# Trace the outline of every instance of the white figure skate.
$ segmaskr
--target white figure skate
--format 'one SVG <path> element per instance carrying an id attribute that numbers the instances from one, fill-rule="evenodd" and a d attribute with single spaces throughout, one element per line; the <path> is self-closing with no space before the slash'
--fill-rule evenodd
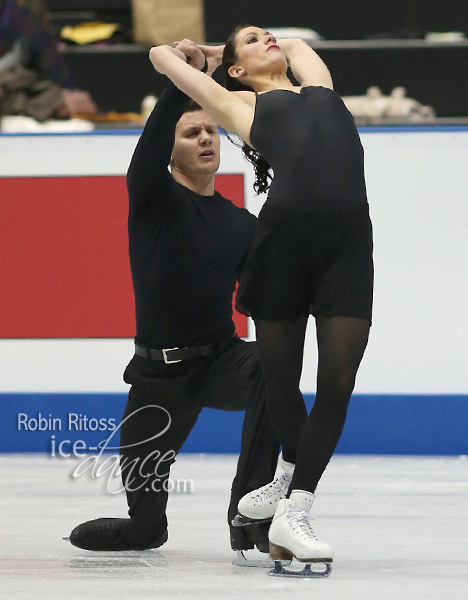
<path id="1" fill-rule="evenodd" d="M 300 490 L 293 490 L 289 499 L 284 499 L 279 502 L 269 531 L 270 549 L 270 556 L 275 562 L 275 569 L 270 571 L 269 575 L 280 576 L 309 578 L 326 577 L 331 573 L 331 564 L 333 560 L 333 552 L 331 547 L 327 544 L 318 540 L 312 528 L 310 511 L 314 498 L 314 494 Z M 286 570 L 280 561 L 294 558 L 301 563 L 307 563 L 302 571 Z M 324 571 L 312 571 L 310 565 L 314 563 L 323 563 L 325 567 Z"/>
<path id="2" fill-rule="evenodd" d="M 268 484 L 262 487 L 252 491 L 241 498 L 238 504 L 238 514 L 232 522 L 233 526 L 240 527 L 270 521 L 272 519 L 279 501 L 286 497 L 289 486 L 294 470 L 294 465 L 285 461 L 280 453 L 279 460 L 279 464 L 284 472 L 281 475 Z"/>

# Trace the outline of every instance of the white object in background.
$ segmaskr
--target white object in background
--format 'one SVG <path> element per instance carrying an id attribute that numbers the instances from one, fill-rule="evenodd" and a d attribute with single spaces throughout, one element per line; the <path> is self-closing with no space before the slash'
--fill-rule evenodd
<path id="1" fill-rule="evenodd" d="M 269 28 L 265 28 L 273 35 L 278 39 L 285 38 L 291 38 L 302 39 L 308 41 L 314 41 L 323 40 L 322 36 L 315 31 L 311 29 L 307 28 L 291 27 L 281 28 Z"/>
<path id="2" fill-rule="evenodd" d="M 406 89 L 403 87 L 395 87 L 389 96 L 384 96 L 379 87 L 373 86 L 367 89 L 366 95 L 360 96 L 346 96 L 342 98 L 348 110 L 352 113 L 354 117 L 367 118 L 395 118 L 406 119 L 410 121 L 422 121 L 426 119 L 431 119 L 435 117 L 435 112 L 433 108 L 429 106 L 425 106 L 413 99 L 406 97 Z"/>
<path id="3" fill-rule="evenodd" d="M 155 106 L 157 102 L 157 97 L 153 95 L 147 95 L 143 100 L 141 104 L 141 114 L 143 118 L 144 121 L 146 121 L 150 115 Z"/>
<path id="4" fill-rule="evenodd" d="M 88 121 L 81 119 L 55 120 L 49 120 L 41 123 L 31 117 L 23 116 L 4 116 L 1 120 L 1 126 L 0 128 L 3 133 L 59 133 L 88 132 L 94 130 L 94 124 Z"/>
<path id="5" fill-rule="evenodd" d="M 448 42 L 455 42 L 464 41 L 466 38 L 465 33 L 460 31 L 452 31 L 450 32 L 427 32 L 425 36 L 425 41 L 435 42 L 439 42 L 443 43 Z"/>

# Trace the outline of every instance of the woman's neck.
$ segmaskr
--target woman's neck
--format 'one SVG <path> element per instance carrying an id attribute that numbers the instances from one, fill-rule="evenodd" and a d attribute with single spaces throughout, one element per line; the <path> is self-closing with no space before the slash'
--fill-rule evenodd
<path id="1" fill-rule="evenodd" d="M 285 74 L 277 76 L 261 76 L 255 77 L 249 83 L 253 90 L 257 92 L 262 92 L 271 90 L 276 89 L 293 89 L 294 85 Z"/>

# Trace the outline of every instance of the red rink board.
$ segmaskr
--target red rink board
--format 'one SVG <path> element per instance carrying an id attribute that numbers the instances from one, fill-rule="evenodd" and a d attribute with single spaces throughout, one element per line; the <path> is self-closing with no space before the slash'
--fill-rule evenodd
<path id="1" fill-rule="evenodd" d="M 0 338 L 126 338 L 135 336 L 134 302 L 128 256 L 127 219 L 128 205 L 125 176 L 96 176 L 92 177 L 56 177 L 0 178 L 0 255 L 2 290 L 0 297 Z M 244 206 L 244 183 L 242 174 L 216 176 L 216 189 L 239 206 Z M 247 333 L 247 319 L 234 311 L 237 335 L 245 337 Z"/>

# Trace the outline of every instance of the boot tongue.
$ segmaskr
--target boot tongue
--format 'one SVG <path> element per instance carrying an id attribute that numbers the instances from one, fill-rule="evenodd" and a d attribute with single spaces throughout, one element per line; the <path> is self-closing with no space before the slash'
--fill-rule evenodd
<path id="1" fill-rule="evenodd" d="M 312 506 L 315 497 L 313 493 L 305 491 L 299 490 L 293 490 L 289 498 L 292 503 L 300 509 L 309 512 Z"/>

